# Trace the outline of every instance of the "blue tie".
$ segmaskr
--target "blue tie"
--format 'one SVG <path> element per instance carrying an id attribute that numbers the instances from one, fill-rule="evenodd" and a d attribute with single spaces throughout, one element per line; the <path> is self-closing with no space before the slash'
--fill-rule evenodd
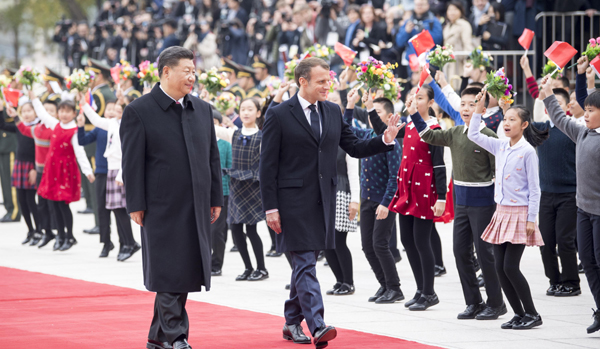
<path id="1" fill-rule="evenodd" d="M 319 115 L 314 104 L 309 105 L 309 107 L 311 111 L 310 116 L 311 123 L 311 127 L 315 136 L 318 142 L 319 140 L 320 142 L 320 124 Z"/>

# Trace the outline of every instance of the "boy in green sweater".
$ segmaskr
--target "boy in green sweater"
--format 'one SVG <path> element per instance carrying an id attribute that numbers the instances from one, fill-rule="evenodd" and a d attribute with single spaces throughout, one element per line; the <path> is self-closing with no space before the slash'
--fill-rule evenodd
<path id="1" fill-rule="evenodd" d="M 446 130 L 431 130 L 418 115 L 413 121 L 418 130 L 422 140 L 432 145 L 450 147 L 452 156 L 455 203 L 455 213 L 453 235 L 453 248 L 463 292 L 467 306 L 466 310 L 458 315 L 458 319 L 494 320 L 508 312 L 503 299 L 491 245 L 480 238 L 485 229 L 490 222 L 496 208 L 494 200 L 494 185 L 493 180 L 495 169 L 494 156 L 468 139 L 467 134 L 468 127 L 477 127 L 484 135 L 497 138 L 496 134 L 485 126 L 483 122 L 479 125 L 469 125 L 476 106 L 475 99 L 481 88 L 472 87 L 464 89 L 461 95 L 460 114 L 465 125 L 456 126 Z M 483 301 L 477 280 L 472 250 L 474 244 L 481 269 L 486 283 L 487 303 Z"/>

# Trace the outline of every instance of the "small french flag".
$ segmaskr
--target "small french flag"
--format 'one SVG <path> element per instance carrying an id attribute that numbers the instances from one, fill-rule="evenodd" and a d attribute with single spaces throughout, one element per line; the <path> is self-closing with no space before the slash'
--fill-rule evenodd
<path id="1" fill-rule="evenodd" d="M 91 90 L 92 89 L 88 89 L 88 93 L 86 95 L 86 102 L 91 106 L 94 111 L 97 111 L 97 106 L 93 98 L 93 96 Z"/>

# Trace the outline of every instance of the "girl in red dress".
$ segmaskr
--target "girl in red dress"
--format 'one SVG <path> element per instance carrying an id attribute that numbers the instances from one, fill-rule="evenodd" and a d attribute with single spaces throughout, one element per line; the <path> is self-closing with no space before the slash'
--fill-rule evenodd
<path id="1" fill-rule="evenodd" d="M 440 303 L 434 291 L 435 260 L 431 244 L 431 237 L 435 217 L 441 217 L 446 207 L 446 172 L 443 156 L 443 147 L 429 145 L 422 141 L 416 128 L 411 121 L 406 128 L 403 145 L 403 154 L 397 179 L 398 187 L 396 194 L 389 206 L 390 210 L 399 214 L 401 241 L 405 248 L 417 285 L 417 291 L 413 299 L 404 304 L 411 310 L 425 310 L 429 307 Z M 424 85 L 416 94 L 410 97 L 406 104 L 410 114 L 419 113 L 431 129 L 436 129 L 440 127 L 431 108 L 434 102 L 434 93 L 430 85 Z"/>
<path id="2" fill-rule="evenodd" d="M 79 146 L 76 132 L 77 126 L 74 120 L 77 114 L 75 105 L 73 101 L 62 101 L 58 107 L 58 120 L 47 114 L 40 111 L 44 108 L 39 108 L 40 101 L 36 98 L 33 102 L 34 106 L 38 105 L 38 116 L 47 127 L 53 130 L 43 176 L 38 190 L 38 194 L 49 200 L 54 207 L 58 228 L 57 245 L 61 245 L 59 250 L 64 251 L 69 249 L 77 242 L 72 233 L 73 217 L 69 206 L 71 202 L 80 201 L 81 181 L 79 169 L 77 163 L 81 166 L 81 170 L 92 183 L 95 179 L 91 166 L 87 158 L 83 147 Z"/>

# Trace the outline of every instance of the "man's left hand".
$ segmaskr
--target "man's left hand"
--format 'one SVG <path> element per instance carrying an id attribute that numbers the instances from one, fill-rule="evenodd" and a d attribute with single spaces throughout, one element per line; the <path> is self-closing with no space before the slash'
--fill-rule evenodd
<path id="1" fill-rule="evenodd" d="M 211 224 L 215 223 L 218 218 L 219 218 L 221 211 L 222 207 L 218 206 L 216 207 L 211 207 Z"/>
<path id="2" fill-rule="evenodd" d="M 393 143 L 398 133 L 405 125 L 405 123 L 398 125 L 398 123 L 400 119 L 400 115 L 399 114 L 395 114 L 390 117 L 390 118 L 388 122 L 388 126 L 384 133 L 383 139 L 386 144 L 388 144 Z"/>

